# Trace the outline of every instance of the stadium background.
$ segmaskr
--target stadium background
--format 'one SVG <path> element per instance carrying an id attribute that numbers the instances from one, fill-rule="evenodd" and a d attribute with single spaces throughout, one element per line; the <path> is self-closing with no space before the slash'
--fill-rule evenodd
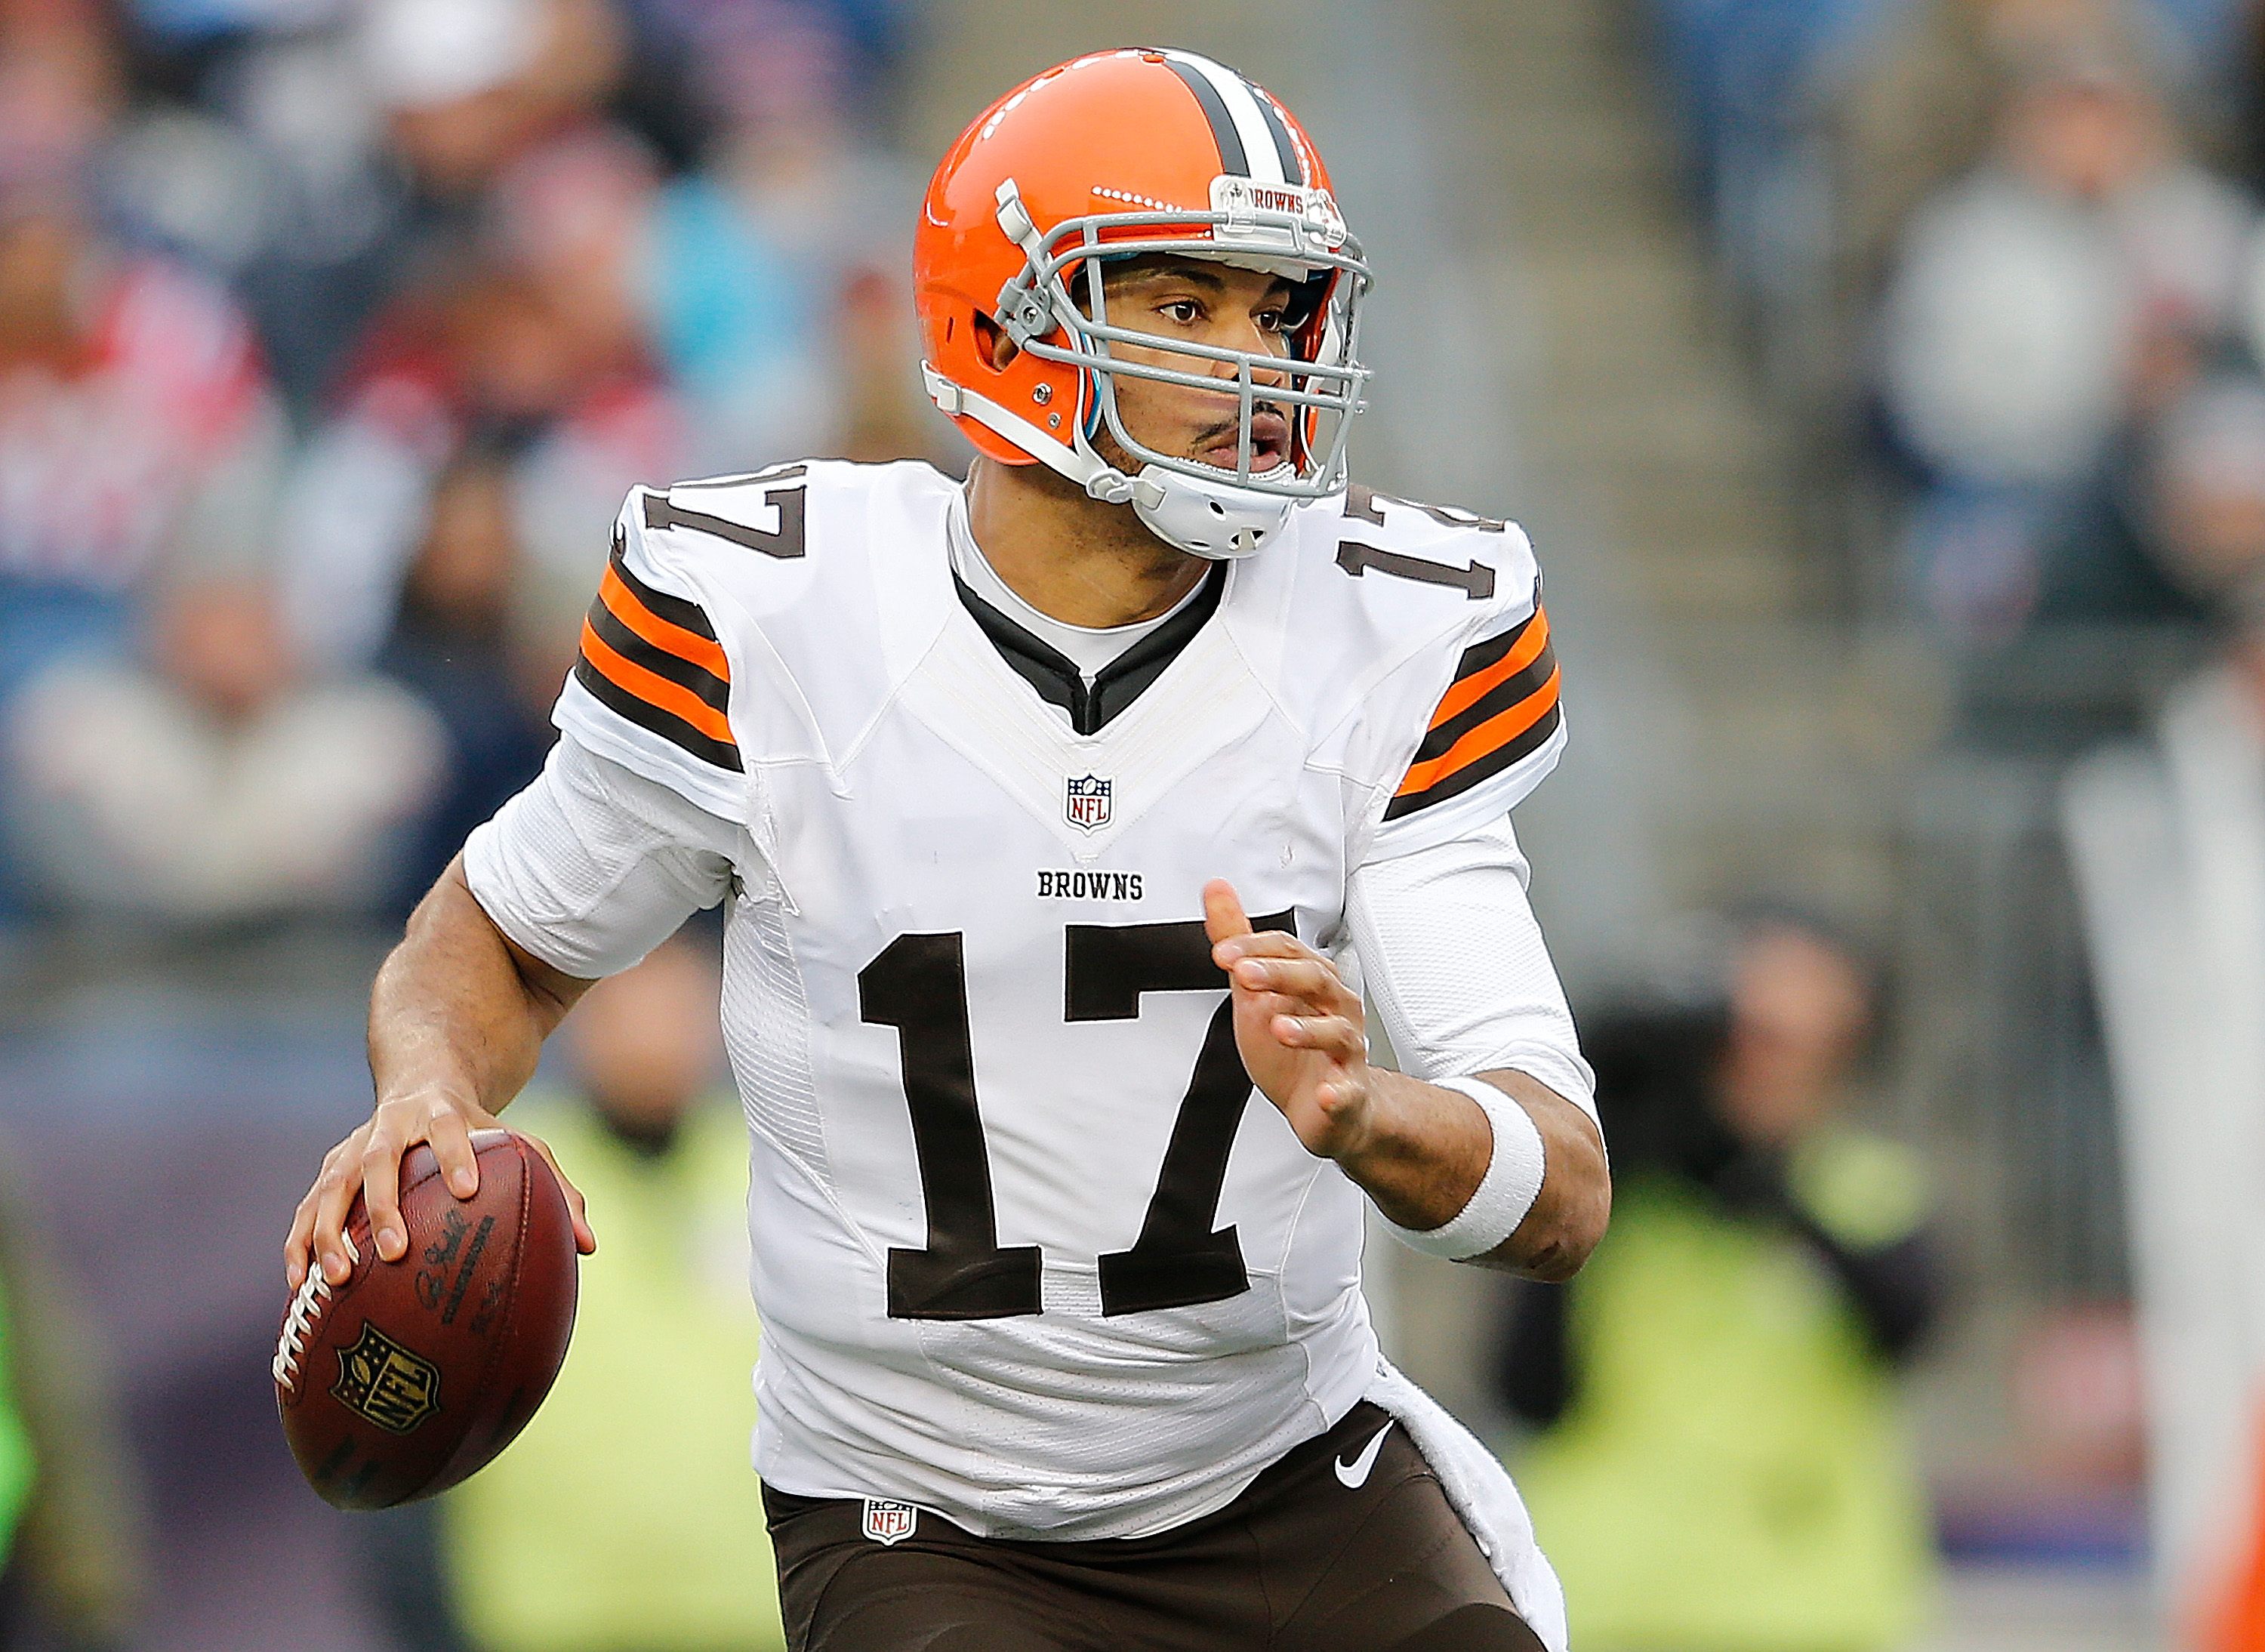
<path id="1" fill-rule="evenodd" d="M 1543 918 L 1578 1001 L 1654 971 L 1693 914 L 1765 897 L 1828 909 L 1870 941 L 1895 985 L 1867 1100 L 1875 1120 L 1927 1155 L 1955 1244 L 1955 1306 L 1910 1389 L 1950 1572 L 1931 1647 L 1994 1648 L 2164 1646 L 2199 1607 L 2190 1566 L 2149 1563 L 2144 1366 L 2217 1362 L 2157 1442 L 2156 1480 L 2250 1459 L 2240 1178 L 2261 1100 L 2237 1061 L 2164 1065 L 2261 1011 L 2265 980 L 2152 909 L 2137 816 L 2180 759 L 2161 712 L 2255 645 L 2265 548 L 2265 277 L 2257 251 L 2260 21 L 2240 0 L 1425 0 L 1069 6 L 1030 0 L 0 0 L 0 211 L 71 215 L 160 320 L 102 343 L 103 389 L 148 417 L 106 423 L 53 376 L 19 373 L 1 411 L 0 646 L 10 843 L 0 952 L 0 1118 L 8 1183 L 93 1325 L 84 1369 L 116 1391 L 152 1534 L 138 1647 L 376 1649 L 387 1644 L 356 1584 L 357 1527 L 312 1502 L 283 1455 L 265 1391 L 284 1219 L 320 1154 L 362 1111 L 361 993 L 408 891 L 541 753 L 541 713 L 625 484 L 813 452 L 958 460 L 948 431 L 917 402 L 903 263 L 918 183 L 965 118 L 1010 83 L 1082 48 L 1158 40 L 1213 53 L 1281 94 L 1315 132 L 1380 275 L 1366 354 L 1380 371 L 1356 464 L 1373 483 L 1525 521 L 1541 551 L 1573 702 L 1573 753 L 1521 817 Z M 1484 1367 L 1495 1283 L 1392 1256 L 1379 1293 L 1409 1367 L 1470 1418 L 1497 1415 Z M 266 729 L 264 763 L 215 755 L 210 706 Z M 21 343 L 43 255 L 18 237 L 6 272 Z M 2236 797 L 2203 824 L 2240 841 L 2258 805 Z M 2201 1088 L 2216 1136 L 2163 1116 Z M 2168 958 L 2191 968 L 2199 998 L 2150 972 Z M 2248 1522 L 2226 1472 L 2218 1533 Z"/>

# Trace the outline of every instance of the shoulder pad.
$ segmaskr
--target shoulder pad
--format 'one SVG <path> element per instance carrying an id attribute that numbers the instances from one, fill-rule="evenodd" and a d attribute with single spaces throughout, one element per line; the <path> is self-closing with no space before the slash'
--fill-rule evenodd
<path id="1" fill-rule="evenodd" d="M 637 491 L 628 507 L 646 556 L 704 603 L 734 666 L 732 721 L 748 761 L 826 761 L 854 742 L 944 622 L 949 589 L 943 525 L 958 484 L 927 464 L 812 461 L 739 477 Z"/>
<path id="2" fill-rule="evenodd" d="M 668 532 L 700 535 L 782 562 L 804 558 L 807 549 L 808 464 L 796 463 L 753 473 L 679 483 L 659 489 L 641 487 L 632 492 L 630 507 L 637 528 L 647 533 Z"/>
<path id="3" fill-rule="evenodd" d="M 1562 746 L 1563 724 L 1556 658 L 1540 600 L 1540 575 L 1530 543 L 1516 524 L 1353 486 L 1334 520 L 1314 520 L 1308 532 L 1322 535 L 1336 579 L 1320 571 L 1309 540 L 1307 583 L 1333 588 L 1375 666 L 1353 680 L 1351 711 L 1360 731 L 1351 768 L 1380 788 L 1375 842 L 1380 852 L 1398 853 L 1459 833 L 1507 811 L 1547 775 Z"/>
<path id="4" fill-rule="evenodd" d="M 557 725 L 593 750 L 721 815 L 732 812 L 744 767 L 730 718 L 732 672 L 729 658 L 699 591 L 653 561 L 644 545 L 639 505 L 659 496 L 634 489 L 615 523 L 610 556 L 582 626 L 578 657 L 553 715 Z"/>
<path id="5" fill-rule="evenodd" d="M 1378 574 L 1460 593 L 1468 602 L 1488 604 L 1518 593 L 1511 588 L 1533 583 L 1533 561 L 1523 535 L 1505 520 L 1488 518 L 1456 508 L 1409 501 L 1354 484 L 1344 496 L 1335 559 L 1339 569 L 1358 579 Z"/>
<path id="6" fill-rule="evenodd" d="M 1292 554 L 1261 571 L 1262 579 L 1282 579 L 1295 589 L 1282 612 L 1282 670 L 1293 676 L 1306 674 L 1324 656 L 1332 662 L 1326 674 L 1339 686 L 1322 694 L 1321 727 L 1366 702 L 1384 677 L 1402 673 L 1417 656 L 1448 654 L 1532 615 L 1538 600 L 1539 573 L 1530 544 L 1516 524 L 1354 487 L 1341 497 L 1300 507 Z"/>
<path id="7" fill-rule="evenodd" d="M 739 811 L 750 761 L 820 757 L 829 746 L 826 724 L 855 726 L 887 688 L 888 673 L 876 665 L 881 636 L 876 599 L 897 586 L 875 559 L 926 540 L 925 523 L 955 484 L 927 465 L 810 461 L 753 472 L 631 490 L 617 520 L 612 561 L 584 629 L 582 652 L 554 719 L 590 746 L 723 815 Z"/>

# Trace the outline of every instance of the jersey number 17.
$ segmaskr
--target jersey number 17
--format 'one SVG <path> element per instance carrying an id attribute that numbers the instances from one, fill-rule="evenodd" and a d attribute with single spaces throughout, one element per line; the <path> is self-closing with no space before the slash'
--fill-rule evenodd
<path id="1" fill-rule="evenodd" d="M 858 976 L 862 1019 L 896 1028 L 926 1212 L 927 1247 L 888 1252 L 887 1306 L 893 1319 L 979 1320 L 1041 1313 L 1039 1247 L 999 1245 L 990 1173 L 975 1084 L 961 932 L 905 934 L 883 950 Z M 1249 1287 L 1235 1228 L 1212 1229 L 1234 1139 L 1252 1087 L 1234 1043 L 1231 1004 L 1223 998 L 1206 1027 L 1140 1234 L 1131 1248 L 1098 1257 L 1101 1309 L 1105 1315 L 1191 1306 L 1234 1297 Z M 1137 1018 L 1143 993 L 1227 989 L 1201 920 L 1117 926 L 1067 926 L 1065 935 L 1066 1018 L 1072 1022 Z M 1253 920 L 1258 928 L 1291 930 L 1293 915 L 1285 912 Z"/>

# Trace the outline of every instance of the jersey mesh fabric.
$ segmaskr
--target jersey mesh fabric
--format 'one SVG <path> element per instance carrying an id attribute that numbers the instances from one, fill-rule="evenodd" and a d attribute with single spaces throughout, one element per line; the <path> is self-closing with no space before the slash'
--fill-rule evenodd
<path id="1" fill-rule="evenodd" d="M 722 1014 L 725 1038 L 735 1071 L 747 1075 L 743 1103 L 750 1127 L 793 1155 L 823 1182 L 826 1143 L 809 1054 L 810 1013 L 803 982 L 777 904 L 748 900 L 737 905 L 726 933 L 726 973 Z"/>
<path id="2" fill-rule="evenodd" d="M 466 879 L 479 903 L 507 936 L 543 962 L 576 979 L 594 979 L 628 969 L 674 932 L 692 912 L 717 904 L 729 886 L 739 829 L 658 783 L 588 751 L 571 738 L 560 740 L 539 778 L 470 835 L 464 852 Z"/>
<path id="3" fill-rule="evenodd" d="M 1574 1023 L 1526 891 L 1526 864 L 1507 816 L 1449 841 L 1355 870 L 1349 888 L 1348 931 L 1366 991 L 1404 1072 L 1429 1081 L 1508 1068 L 1526 1073 L 1596 1117 L 1593 1073 L 1579 1052 Z"/>

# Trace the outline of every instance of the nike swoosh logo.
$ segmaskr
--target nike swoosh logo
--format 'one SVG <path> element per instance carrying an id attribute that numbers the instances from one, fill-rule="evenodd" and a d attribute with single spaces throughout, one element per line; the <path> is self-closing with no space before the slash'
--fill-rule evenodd
<path id="1" fill-rule="evenodd" d="M 1385 1438 L 1394 1425 L 1388 1421 L 1351 1461 L 1339 1458 L 1334 1464 L 1336 1477 L 1347 1488 L 1357 1489 L 1364 1485 L 1371 1472 Z"/>

